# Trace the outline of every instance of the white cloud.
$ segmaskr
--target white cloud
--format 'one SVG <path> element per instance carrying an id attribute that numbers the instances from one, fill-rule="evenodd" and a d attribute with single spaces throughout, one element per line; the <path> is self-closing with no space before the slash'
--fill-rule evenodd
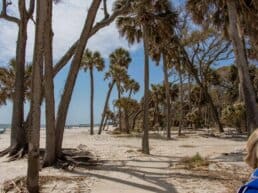
<path id="1" fill-rule="evenodd" d="M 54 4 L 53 9 L 53 19 L 54 41 L 53 45 L 54 51 L 54 59 L 56 60 L 61 57 L 70 46 L 77 40 L 80 35 L 85 19 L 88 9 L 90 5 L 91 1 L 79 0 L 62 0 L 59 4 Z M 91 38 L 89 42 L 88 47 L 91 49 L 100 51 L 105 58 L 116 48 L 121 46 L 129 49 L 134 50 L 138 49 L 138 45 L 133 46 L 129 48 L 127 43 L 125 39 L 120 38 L 115 25 L 114 23 L 109 26 L 103 29 Z M 17 26 L 14 24 L 0 19 L 0 65 L 4 65 L 13 57 L 15 57 L 16 44 L 17 36 Z M 31 61 L 32 59 L 34 39 L 34 25 L 31 21 L 28 26 L 28 34 L 27 51 L 26 55 L 27 61 Z M 13 15 L 17 15 L 17 2 L 13 4 L 8 11 Z M 103 18 L 103 11 L 100 9 L 97 16 L 97 21 Z M 114 0 L 110 0 L 108 5 L 110 11 Z"/>

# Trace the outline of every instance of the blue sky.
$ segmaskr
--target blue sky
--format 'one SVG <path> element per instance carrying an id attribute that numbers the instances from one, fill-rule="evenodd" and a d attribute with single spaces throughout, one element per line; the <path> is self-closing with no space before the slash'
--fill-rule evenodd
<path id="1" fill-rule="evenodd" d="M 103 109 L 104 102 L 108 88 L 108 81 L 103 80 L 105 71 L 108 69 L 108 55 L 117 48 L 122 47 L 127 49 L 131 52 L 132 61 L 128 71 L 130 76 L 140 83 L 141 89 L 133 98 L 140 99 L 143 95 L 143 80 L 144 76 L 143 59 L 143 50 L 141 44 L 130 46 L 128 44 L 124 39 L 120 37 L 114 24 L 113 24 L 99 31 L 89 42 L 88 46 L 91 50 L 99 50 L 105 59 L 106 65 L 104 72 L 95 72 L 95 103 L 94 101 L 95 113 L 94 115 L 96 124 L 100 121 L 100 116 Z M 54 5 L 53 17 L 54 39 L 54 59 L 56 62 L 69 47 L 79 36 L 89 6 L 91 1 L 77 0 L 63 0 L 58 5 Z M 89 74 L 82 71 L 79 74 L 71 102 L 67 119 L 67 124 L 76 124 L 89 123 L 89 110 L 90 98 Z M 8 65 L 8 61 L 15 56 L 15 51 L 17 31 L 16 25 L 0 19 L 0 65 L 4 66 Z M 55 79 L 55 88 L 56 110 L 59 102 L 69 68 L 69 63 L 57 76 Z M 161 66 L 156 66 L 156 64 L 151 62 L 150 71 L 150 83 L 158 83 L 162 82 L 163 78 Z M 31 61 L 33 52 L 34 26 L 30 21 L 28 28 L 28 42 L 26 58 L 28 62 Z M 0 123 L 10 123 L 11 119 L 12 103 L 8 101 L 8 105 L 0 107 Z M 17 16 L 17 3 L 15 0 L 8 10 L 11 15 Z M 110 104 L 116 99 L 117 93 L 116 89 L 114 89 L 111 97 Z M 44 103 L 42 109 L 42 125 L 45 121 L 44 110 Z M 97 21 L 101 19 L 103 14 L 100 10 L 97 16 Z M 184 1 L 175 0 L 175 6 L 177 6 Z M 27 112 L 29 107 L 29 103 L 25 103 L 25 111 Z M 110 0 L 109 9 L 111 10 L 113 0 Z"/>

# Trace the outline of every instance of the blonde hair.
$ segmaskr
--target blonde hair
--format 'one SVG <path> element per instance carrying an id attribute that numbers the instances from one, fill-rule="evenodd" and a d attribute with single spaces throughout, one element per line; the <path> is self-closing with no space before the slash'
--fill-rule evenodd
<path id="1" fill-rule="evenodd" d="M 256 129 L 250 136 L 248 139 L 246 146 L 247 154 L 247 155 L 244 159 L 244 160 L 250 167 L 255 168 L 257 167 L 258 158 L 257 147 L 258 149 L 258 129 Z"/>

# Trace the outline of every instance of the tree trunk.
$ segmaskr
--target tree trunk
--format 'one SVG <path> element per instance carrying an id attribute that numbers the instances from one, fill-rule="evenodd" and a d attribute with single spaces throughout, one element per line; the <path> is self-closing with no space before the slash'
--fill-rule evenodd
<path id="1" fill-rule="evenodd" d="M 71 65 L 65 85 L 64 90 L 59 106 L 57 115 L 56 126 L 56 130 L 57 134 L 56 139 L 56 152 L 60 157 L 62 154 L 62 146 L 64 130 L 65 125 L 68 111 L 73 91 L 79 70 L 83 52 L 87 44 L 96 16 L 99 7 L 101 2 L 101 0 L 94 0 L 91 4 L 90 9 L 89 7 L 87 18 L 83 28 L 83 30 L 80 37 L 80 40 L 76 49 L 76 52 L 71 63 Z"/>
<path id="2" fill-rule="evenodd" d="M 206 96 L 211 108 L 213 115 L 213 116 L 215 120 L 215 121 L 219 127 L 219 131 L 221 132 L 225 132 L 224 131 L 221 121 L 220 123 L 220 120 L 217 108 L 216 107 L 214 104 L 213 100 L 211 96 L 207 90 L 208 90 L 207 88 L 203 88 L 204 92 L 205 92 L 205 96 Z"/>
<path id="3" fill-rule="evenodd" d="M 167 135 L 167 139 L 171 139 L 171 133 L 170 116 L 170 90 L 168 76 L 168 74 L 167 59 L 164 53 L 163 56 L 163 66 L 164 80 L 164 84 L 166 96 L 166 107 L 165 105 L 166 113 L 166 125 Z"/>
<path id="4" fill-rule="evenodd" d="M 46 118 L 46 146 L 44 160 L 44 166 L 50 166 L 54 164 L 56 160 L 55 145 L 55 107 L 54 88 L 54 84 L 53 80 L 54 76 L 53 71 L 53 61 L 52 44 L 53 40 L 52 23 L 52 1 L 48 0 L 47 11 L 47 16 L 45 24 L 45 38 L 44 36 L 45 44 L 44 50 L 45 62 L 45 75 L 44 73 L 45 80 L 44 84 L 45 92 L 46 108 L 45 112 Z"/>
<path id="5" fill-rule="evenodd" d="M 118 106 L 118 110 L 119 120 L 119 131 L 122 132 L 122 115 L 121 108 L 122 107 Z M 121 86 L 119 81 L 117 84 L 118 98 L 119 101 L 121 98 Z"/>
<path id="6" fill-rule="evenodd" d="M 45 26 L 44 26 L 46 19 L 47 15 L 48 1 L 47 0 L 43 1 L 39 0 L 37 2 L 37 11 L 36 28 L 35 41 L 33 61 L 32 70 L 32 95 L 31 108 L 33 116 L 32 117 L 32 126 L 29 130 L 29 150 L 28 159 L 27 182 L 27 187 L 30 193 L 35 193 L 39 192 L 39 149 L 40 133 L 41 101 L 41 93 L 42 89 L 41 85 L 42 77 L 42 64 L 43 60 L 44 42 L 44 35 L 45 31 L 44 30 Z"/>
<path id="7" fill-rule="evenodd" d="M 131 129 L 132 130 L 134 130 L 136 122 L 137 117 L 138 117 L 143 110 L 144 109 L 141 109 L 137 112 L 136 113 L 133 118 Z"/>
<path id="8" fill-rule="evenodd" d="M 28 21 L 26 8 L 25 1 L 21 0 L 19 3 L 20 22 L 18 28 L 18 35 L 16 51 L 16 67 L 15 72 L 16 70 L 15 79 L 15 91 L 13 99 L 12 124 L 11 122 L 11 144 L 10 155 L 16 154 L 20 149 L 26 148 L 27 144 L 27 142 L 26 133 L 23 126 L 24 118 L 24 76 L 26 51 L 27 33 L 27 27 Z"/>
<path id="9" fill-rule="evenodd" d="M 115 80 L 113 80 L 109 88 L 106 98 L 104 108 L 102 114 L 101 122 L 99 128 L 98 134 L 101 134 L 104 121 L 106 113 L 106 112 L 108 105 L 110 96 L 113 88 L 115 84 Z"/>
<path id="10" fill-rule="evenodd" d="M 179 72 L 178 70 L 179 76 L 180 86 L 179 90 L 180 88 L 180 117 L 179 124 L 178 135 L 180 136 L 182 134 L 183 120 L 183 83 L 182 72 L 182 68 L 180 67 L 182 67 L 180 64 L 179 68 Z"/>
<path id="11" fill-rule="evenodd" d="M 132 95 L 133 90 L 134 89 L 130 89 L 128 97 L 130 100 Z"/>
<path id="12" fill-rule="evenodd" d="M 92 68 L 89 69 L 90 73 L 90 88 L 91 86 L 90 90 L 91 88 L 90 104 L 90 134 L 93 135 L 94 133 L 94 85 L 93 70 Z"/>
<path id="13" fill-rule="evenodd" d="M 129 116 L 127 110 L 125 110 L 124 113 L 125 128 L 126 133 L 129 134 L 130 132 L 130 127 L 129 120 Z"/>
<path id="14" fill-rule="evenodd" d="M 200 87 L 202 91 L 205 95 L 206 96 L 209 103 L 210 104 L 214 119 L 218 126 L 220 132 L 224 132 L 223 126 L 221 122 L 220 121 L 218 112 L 216 107 L 213 102 L 212 98 L 208 91 L 208 90 L 203 84 L 199 78 L 198 76 L 198 72 L 196 70 L 194 66 L 189 59 L 188 55 L 185 49 L 183 47 L 182 50 L 182 54 L 186 57 L 186 61 L 184 61 L 186 66 L 186 70 L 187 70 L 189 74 L 191 74 L 194 78 L 196 82 Z"/>
<path id="15" fill-rule="evenodd" d="M 248 124 L 248 130 L 251 134 L 258 125 L 258 113 L 255 94 L 254 89 L 251 82 L 249 73 L 248 64 L 246 57 L 245 50 L 245 46 L 242 40 L 243 40 L 242 34 L 242 30 L 240 26 L 240 22 L 238 18 L 236 3 L 234 0 L 228 0 L 227 3 L 228 8 L 229 24 L 229 33 L 233 46 L 237 65 L 238 71 L 239 79 L 246 108 Z"/>
<path id="16" fill-rule="evenodd" d="M 106 116 L 103 128 L 103 130 L 105 130 L 108 120 L 108 116 Z"/>
<path id="17" fill-rule="evenodd" d="M 143 111 L 144 109 L 143 122 L 143 134 L 142 145 L 142 149 L 143 153 L 147 154 L 151 153 L 149 151 L 149 111 L 148 113 L 149 107 L 149 102 L 148 104 L 149 96 L 149 59 L 148 48 L 147 44 L 148 44 L 146 32 L 146 27 L 144 24 L 143 31 L 143 36 L 144 50 L 144 106 Z"/>

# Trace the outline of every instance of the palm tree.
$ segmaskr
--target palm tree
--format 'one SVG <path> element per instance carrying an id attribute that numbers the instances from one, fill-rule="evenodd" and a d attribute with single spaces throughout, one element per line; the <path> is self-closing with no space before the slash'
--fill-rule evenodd
<path id="1" fill-rule="evenodd" d="M 126 133 L 128 133 L 129 135 L 130 131 L 129 115 L 130 111 L 131 111 L 137 106 L 138 102 L 136 100 L 125 97 L 123 97 L 121 98 L 117 100 L 116 99 L 115 106 L 116 106 L 123 109 L 124 121 L 125 125 L 125 129 Z"/>
<path id="2" fill-rule="evenodd" d="M 99 129 L 98 134 L 101 134 L 102 129 L 103 131 L 103 126 L 105 119 L 106 113 L 108 106 L 109 101 L 112 90 L 115 84 L 117 84 L 119 98 L 120 96 L 121 86 L 122 81 L 130 79 L 127 73 L 127 69 L 131 60 L 129 53 L 129 52 L 121 48 L 120 48 L 116 50 L 110 55 L 110 63 L 109 70 L 105 75 L 105 79 L 111 79 L 111 82 L 109 83 L 109 87 L 105 101 L 104 107 L 103 109 L 102 116 Z"/>
<path id="3" fill-rule="evenodd" d="M 15 80 L 16 68 L 16 61 L 15 59 L 11 59 L 8 67 L 0 67 L 0 105 L 5 105 L 8 100 L 13 100 L 15 87 L 14 84 Z M 32 67 L 31 65 L 27 65 L 25 66 L 24 87 L 25 87 L 24 91 L 25 99 L 26 99 L 30 100 L 31 88 L 31 79 Z"/>
<path id="4" fill-rule="evenodd" d="M 20 1 L 18 8 L 18 17 L 13 16 L 9 15 L 8 11 L 8 7 L 12 2 L 6 0 L 2 0 L 2 9 L 0 15 L 1 15 L 1 19 L 5 19 L 16 24 L 18 28 L 17 40 L 16 49 L 16 60 L 17 64 L 16 69 L 17 67 L 16 73 L 14 79 L 14 94 L 12 98 L 13 104 L 12 118 L 11 125 L 11 134 L 10 147 L 0 154 L 9 154 L 10 156 L 15 155 L 19 156 L 20 152 L 27 153 L 27 144 L 28 146 L 25 130 L 23 126 L 24 118 L 24 83 L 26 59 L 27 30 L 27 25 L 33 14 L 35 4 L 35 0 L 28 1 L 28 8 L 25 1 Z"/>
<path id="5" fill-rule="evenodd" d="M 124 88 L 126 92 L 129 91 L 128 98 L 131 98 L 132 94 L 134 94 L 139 91 L 140 87 L 139 83 L 137 82 L 133 79 L 129 78 L 130 79 L 125 80 L 124 84 Z"/>
<path id="6" fill-rule="evenodd" d="M 193 19 L 198 23 L 206 25 L 212 25 L 223 30 L 229 37 L 233 45 L 240 83 L 247 112 L 247 117 L 249 130 L 250 134 L 258 125 L 258 111 L 256 105 L 255 93 L 251 83 L 250 76 L 248 70 L 248 61 L 247 61 L 245 44 L 243 31 L 249 35 L 250 39 L 255 40 L 256 36 L 253 32 L 257 31 L 257 27 L 251 21 L 257 20 L 257 14 L 252 14 L 257 11 L 257 7 L 247 1 L 233 0 L 203 0 L 196 2 L 196 0 L 187 0 L 187 6 L 188 10 L 192 13 Z M 213 7 L 213 9 L 209 8 Z"/>
<path id="7" fill-rule="evenodd" d="M 149 142 L 148 138 L 149 124 L 148 116 L 149 84 L 149 55 L 150 39 L 152 36 L 152 34 L 157 28 L 156 24 L 164 19 L 167 15 L 171 13 L 170 10 L 170 5 L 169 1 L 163 0 L 165 1 L 143 0 L 130 1 L 130 6 L 127 12 L 117 19 L 117 25 L 119 29 L 119 33 L 128 40 L 129 44 L 133 44 L 137 41 L 139 43 L 141 39 L 143 40 L 144 54 L 144 102 L 143 131 L 142 149 L 144 154 L 149 154 Z M 115 4 L 115 8 L 120 8 L 125 2 L 124 0 L 120 0 Z"/>
<path id="8" fill-rule="evenodd" d="M 122 84 L 122 81 L 126 80 L 127 76 L 119 76 L 120 72 L 119 73 L 119 68 L 127 70 L 130 63 L 131 63 L 131 59 L 130 55 L 128 51 L 122 48 L 117 48 L 112 54 L 111 52 L 110 59 L 110 65 L 115 67 L 116 70 L 114 72 L 118 74 L 114 76 L 116 77 L 116 82 L 118 93 L 118 101 L 121 97 L 122 89 L 121 82 Z M 121 110 L 120 106 L 118 106 L 119 110 L 119 129 L 121 132 L 121 123 L 122 117 Z"/>
<path id="9" fill-rule="evenodd" d="M 93 52 L 88 49 L 87 49 L 84 54 L 81 62 L 81 66 L 86 72 L 89 68 L 90 76 L 91 93 L 90 104 L 90 134 L 93 135 L 94 133 L 94 81 L 93 72 L 94 66 L 98 71 L 102 71 L 103 70 L 105 66 L 104 64 L 104 60 L 99 52 Z"/>

